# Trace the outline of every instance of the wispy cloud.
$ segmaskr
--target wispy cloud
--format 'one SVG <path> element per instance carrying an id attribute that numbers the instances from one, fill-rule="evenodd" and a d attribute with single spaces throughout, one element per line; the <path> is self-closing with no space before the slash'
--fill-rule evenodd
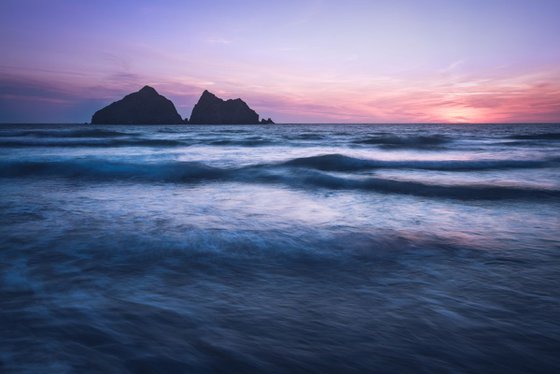
<path id="1" fill-rule="evenodd" d="M 456 70 L 462 65 L 466 62 L 463 60 L 456 60 L 440 70 L 440 73 L 448 73 L 452 72 Z"/>
<path id="2" fill-rule="evenodd" d="M 176 75 L 165 77 L 117 70 L 97 76 L 94 84 L 87 74 L 79 79 L 72 75 L 51 74 L 51 78 L 34 78 L 27 74 L 9 74 L 0 72 L 0 98 L 3 108 L 41 107 L 49 104 L 60 113 L 66 111 L 76 116 L 76 107 L 91 110 L 72 120 L 86 121 L 97 106 L 105 105 L 147 84 L 152 85 L 161 93 L 173 100 L 181 114 L 188 117 L 201 92 L 208 88 L 224 98 L 242 97 L 263 116 L 270 116 L 281 122 L 311 121 L 316 122 L 554 122 L 560 119 L 560 72 L 555 68 L 533 72 L 518 73 L 499 70 L 482 75 L 453 72 L 438 72 L 428 76 L 382 76 L 361 80 L 353 76 L 338 77 L 327 74 L 306 75 L 296 74 L 279 66 L 233 76 L 216 76 L 216 80 L 208 80 L 188 75 Z M 275 76 L 275 80 L 263 79 L 268 76 Z M 263 78 L 253 79 L 261 73 Z M 235 67 L 242 73 L 243 67 Z"/>
<path id="3" fill-rule="evenodd" d="M 229 39 L 221 37 L 210 37 L 206 39 L 205 38 L 205 42 L 210 44 L 227 45 L 231 44 L 233 41 Z"/>

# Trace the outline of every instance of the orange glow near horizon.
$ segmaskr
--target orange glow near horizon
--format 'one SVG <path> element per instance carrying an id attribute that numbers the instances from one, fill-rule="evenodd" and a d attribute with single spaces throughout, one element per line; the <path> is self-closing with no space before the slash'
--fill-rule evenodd
<path id="1" fill-rule="evenodd" d="M 241 97 L 263 117 L 271 117 L 277 122 L 403 123 L 410 122 L 447 123 L 522 122 L 557 122 L 560 117 L 560 73 L 558 69 L 545 70 L 530 74 L 499 73 L 482 78 L 475 76 L 457 74 L 453 76 L 436 74 L 429 77 L 401 79 L 386 77 L 382 79 L 364 80 L 350 76 L 345 81 L 331 82 L 311 77 L 303 77 L 278 69 L 265 79 L 273 81 L 276 75 L 281 77 L 273 88 L 260 84 L 262 77 L 253 78 L 243 75 L 234 79 L 222 80 L 220 76 L 216 80 L 193 78 L 178 75 L 159 77 L 148 73 L 127 78 L 126 82 L 99 79 L 97 86 L 87 82 L 95 76 L 85 75 L 71 76 L 53 74 L 49 80 L 29 75 L 23 78 L 13 74 L 8 84 L 20 88 L 29 86 L 32 91 L 54 92 L 44 97 L 13 94 L 3 97 L 23 106 L 34 102 L 35 107 L 50 104 L 55 98 L 58 107 L 64 109 L 82 100 L 94 100 L 100 104 L 91 105 L 93 109 L 119 99 L 126 94 L 136 91 L 146 84 L 151 85 L 174 102 L 180 114 L 187 117 L 204 89 L 208 89 L 224 99 Z"/>
<path id="2" fill-rule="evenodd" d="M 482 115 L 481 111 L 474 108 L 462 107 L 454 107 L 450 108 L 444 108 L 439 110 L 439 113 L 441 120 L 437 122 L 453 123 L 475 123 L 488 122 L 486 118 Z"/>

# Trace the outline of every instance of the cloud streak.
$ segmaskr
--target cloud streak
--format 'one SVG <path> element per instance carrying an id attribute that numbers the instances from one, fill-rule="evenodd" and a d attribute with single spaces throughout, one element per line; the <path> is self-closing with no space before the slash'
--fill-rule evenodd
<path id="1" fill-rule="evenodd" d="M 62 111 L 77 107 L 91 107 L 95 104 L 112 102 L 146 84 L 152 85 L 174 101 L 181 114 L 188 117 L 192 108 L 203 89 L 209 89 L 226 98 L 242 97 L 263 116 L 272 116 L 284 122 L 467 122 L 475 123 L 488 122 L 558 122 L 560 110 L 560 76 L 556 70 L 546 72 L 489 78 L 484 78 L 461 75 L 450 77 L 443 75 L 406 80 L 385 78 L 355 85 L 353 81 L 317 82 L 303 80 L 297 85 L 297 77 L 287 78 L 294 80 L 292 85 L 282 86 L 275 92 L 271 92 L 264 86 L 255 85 L 243 88 L 236 80 L 215 83 L 197 79 L 181 78 L 176 81 L 123 72 L 112 73 L 100 84 L 85 85 L 57 80 L 30 79 L 24 76 L 0 75 L 0 99 L 3 107 L 22 108 L 35 105 L 39 106 L 52 105 Z M 74 120 L 87 121 L 89 117 Z"/>

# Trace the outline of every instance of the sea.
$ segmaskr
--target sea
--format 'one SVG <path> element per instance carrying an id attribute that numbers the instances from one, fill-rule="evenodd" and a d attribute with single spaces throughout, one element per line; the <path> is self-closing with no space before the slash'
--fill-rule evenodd
<path id="1" fill-rule="evenodd" d="M 80 124 L 24 125 L 0 125 L 0 372 L 35 373 L 560 373 L 560 124 L 479 125 L 399 124 L 354 124 L 102 126 Z"/>

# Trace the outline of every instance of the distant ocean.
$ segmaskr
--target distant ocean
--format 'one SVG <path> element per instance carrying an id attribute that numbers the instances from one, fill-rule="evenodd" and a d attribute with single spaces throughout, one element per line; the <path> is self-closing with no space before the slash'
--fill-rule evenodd
<path id="1" fill-rule="evenodd" d="M 351 372 L 422 373 L 560 372 L 560 125 L 358 125 L 170 126 L 0 125 L 0 372 L 186 372 L 280 372 L 347 373 Z"/>

